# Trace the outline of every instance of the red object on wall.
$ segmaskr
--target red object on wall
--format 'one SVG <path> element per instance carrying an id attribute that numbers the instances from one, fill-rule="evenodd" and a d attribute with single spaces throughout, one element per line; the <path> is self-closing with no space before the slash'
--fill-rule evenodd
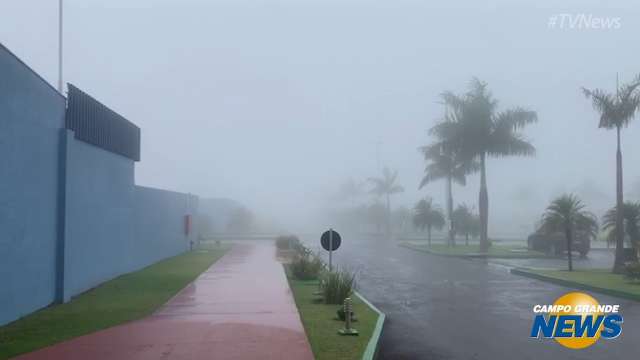
<path id="1" fill-rule="evenodd" d="M 192 221 L 191 220 L 191 215 L 185 215 L 184 222 L 184 227 L 185 235 L 189 235 L 191 232 Z"/>

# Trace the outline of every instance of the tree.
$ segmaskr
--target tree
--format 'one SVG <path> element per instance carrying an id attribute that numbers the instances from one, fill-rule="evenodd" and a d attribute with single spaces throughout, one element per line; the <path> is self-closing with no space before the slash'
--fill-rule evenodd
<path id="1" fill-rule="evenodd" d="M 587 234 L 594 237 L 598 227 L 596 217 L 589 212 L 585 210 L 585 206 L 577 196 L 570 194 L 565 194 L 553 200 L 546 210 L 543 216 L 541 225 L 545 232 L 550 233 L 557 231 L 564 232 L 567 243 L 568 267 L 569 271 L 573 271 L 572 256 L 572 247 L 574 236 L 578 233 Z"/>
<path id="2" fill-rule="evenodd" d="M 469 206 L 463 203 L 459 205 L 453 212 L 453 225 L 455 233 L 459 233 L 465 237 L 465 245 L 469 245 L 469 237 L 473 235 L 477 231 L 476 224 L 476 218 Z"/>
<path id="3" fill-rule="evenodd" d="M 639 250 L 640 240 L 640 202 L 625 202 L 623 205 L 623 215 L 622 213 L 623 221 L 624 231 L 628 237 L 631 245 L 637 251 Z M 617 240 L 616 236 L 617 216 L 617 205 L 608 210 L 603 217 L 602 229 L 608 232 L 607 241 L 609 243 L 615 243 Z"/>
<path id="4" fill-rule="evenodd" d="M 487 88 L 487 83 L 474 78 L 471 82 L 469 91 L 463 95 L 457 95 L 446 91 L 442 96 L 446 104 L 456 116 L 446 121 L 440 122 L 431 129 L 431 133 L 435 135 L 460 155 L 462 159 L 477 159 L 480 164 L 480 190 L 479 194 L 480 234 L 480 251 L 487 251 L 489 246 L 488 235 L 488 218 L 489 204 L 486 174 L 486 162 L 488 157 L 525 156 L 532 156 L 536 153 L 534 146 L 524 138 L 520 131 L 524 126 L 538 121 L 536 112 L 519 107 L 497 112 L 497 102 Z"/>
<path id="5" fill-rule="evenodd" d="M 403 192 L 404 188 L 396 183 L 398 174 L 397 170 L 392 172 L 389 168 L 385 167 L 382 173 L 382 177 L 378 178 L 372 177 L 367 179 L 372 185 L 371 192 L 377 196 L 386 198 L 386 225 L 387 235 L 390 235 L 391 217 L 391 208 L 390 199 L 391 195 L 398 193 Z"/>
<path id="6" fill-rule="evenodd" d="M 426 228 L 427 232 L 428 245 L 431 246 L 431 232 L 432 228 L 441 229 L 445 226 L 445 218 L 439 206 L 433 204 L 433 199 L 429 197 L 424 198 L 426 199 L 422 199 L 417 202 L 414 208 L 413 221 L 414 226 L 422 231 Z"/>
<path id="7" fill-rule="evenodd" d="M 437 180 L 444 179 L 446 186 L 446 211 L 449 222 L 448 233 L 448 245 L 455 245 L 455 238 L 453 224 L 453 202 L 452 185 L 454 182 L 462 186 L 466 185 L 466 175 L 479 169 L 479 163 L 471 159 L 462 159 L 459 153 L 454 150 L 445 140 L 440 138 L 431 145 L 421 147 L 420 150 L 423 154 L 424 158 L 427 163 L 425 170 L 425 174 L 419 185 L 420 190 L 429 183 Z M 448 112 L 443 121 L 456 121 L 456 114 Z"/>
<path id="8" fill-rule="evenodd" d="M 627 126 L 631 119 L 634 117 L 640 106 L 640 95 L 637 90 L 640 85 L 640 75 L 636 80 L 622 86 L 617 85 L 616 93 L 612 94 L 600 89 L 590 90 L 582 87 L 583 92 L 587 98 L 591 100 L 593 108 L 600 113 L 599 127 L 607 129 L 615 129 L 617 137 L 616 162 L 616 203 L 617 211 L 615 232 L 616 238 L 616 247 L 614 264 L 613 269 L 613 273 L 622 273 L 624 270 L 624 251 L 623 208 L 624 204 L 623 195 L 623 176 L 621 142 L 621 128 Z"/>

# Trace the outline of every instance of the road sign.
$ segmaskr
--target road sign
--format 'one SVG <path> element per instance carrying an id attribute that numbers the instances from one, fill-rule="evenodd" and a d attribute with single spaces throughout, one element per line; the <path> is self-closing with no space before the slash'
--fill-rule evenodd
<path id="1" fill-rule="evenodd" d="M 341 237 L 339 233 L 332 229 L 324 232 L 321 237 L 321 244 L 324 249 L 328 251 L 335 251 L 340 247 L 341 243 Z"/>
<path id="2" fill-rule="evenodd" d="M 321 244 L 323 248 L 329 252 L 329 271 L 332 271 L 332 252 L 336 250 L 340 247 L 341 243 L 341 235 L 332 229 L 328 229 L 330 230 L 324 232 L 321 237 Z"/>

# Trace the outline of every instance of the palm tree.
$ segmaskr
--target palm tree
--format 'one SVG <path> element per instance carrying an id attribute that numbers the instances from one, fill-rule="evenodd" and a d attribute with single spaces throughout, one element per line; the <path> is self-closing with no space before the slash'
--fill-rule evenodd
<path id="1" fill-rule="evenodd" d="M 621 273 L 624 269 L 624 253 L 623 206 L 624 202 L 623 197 L 623 177 L 621 143 L 621 128 L 628 125 L 631 119 L 634 117 L 640 106 L 640 95 L 637 90 L 640 85 L 640 75 L 636 80 L 621 87 L 617 85 L 616 93 L 612 94 L 600 89 L 590 90 L 582 87 L 583 92 L 587 98 L 591 99 L 593 108 L 600 113 L 600 118 L 599 127 L 607 129 L 616 129 L 617 140 L 616 161 L 616 202 L 617 212 L 615 232 L 616 236 L 616 248 L 613 273 Z"/>
<path id="2" fill-rule="evenodd" d="M 465 236 L 465 245 L 469 246 L 469 238 L 474 232 L 475 220 L 474 215 L 470 207 L 464 203 L 459 205 L 453 212 L 453 222 L 455 231 Z"/>
<path id="3" fill-rule="evenodd" d="M 397 193 L 403 192 L 404 188 L 396 183 L 398 174 L 397 170 L 393 171 L 386 167 L 382 171 L 382 177 L 378 178 L 371 177 L 367 180 L 373 185 L 371 192 L 378 196 L 386 196 L 386 202 L 387 228 L 387 234 L 390 234 L 390 219 L 391 213 L 390 196 Z"/>
<path id="4" fill-rule="evenodd" d="M 446 208 L 447 218 L 449 222 L 448 231 L 448 245 L 455 245 L 455 237 L 453 225 L 453 203 L 452 184 L 455 183 L 462 186 L 466 185 L 466 175 L 479 169 L 479 162 L 472 160 L 463 160 L 460 156 L 458 152 L 454 152 L 444 141 L 438 141 L 430 145 L 421 147 L 420 150 L 428 163 L 425 169 L 425 174 L 419 185 L 420 190 L 429 183 L 441 179 L 445 179 L 446 189 Z M 444 119 L 450 119 L 453 115 L 448 113 Z"/>
<path id="5" fill-rule="evenodd" d="M 567 243 L 568 267 L 569 271 L 573 271 L 572 258 L 572 247 L 574 236 L 578 233 L 586 234 L 592 237 L 597 231 L 597 221 L 594 215 L 585 210 L 585 206 L 579 198 L 571 194 L 565 194 L 553 200 L 544 213 L 541 226 L 546 232 L 551 233 L 556 231 L 560 231 L 564 232 Z"/>
<path id="6" fill-rule="evenodd" d="M 640 202 L 625 202 L 623 205 L 623 219 L 624 229 L 631 245 L 638 253 L 640 242 Z M 607 243 L 616 242 L 617 238 L 616 230 L 617 220 L 617 205 L 608 210 L 603 217 L 602 229 L 608 232 Z"/>
<path id="7" fill-rule="evenodd" d="M 426 199 L 422 199 L 417 202 L 414 208 L 413 222 L 414 226 L 424 232 L 426 226 L 427 232 L 428 245 L 431 246 L 431 232 L 432 228 L 441 229 L 445 226 L 445 218 L 439 206 L 433 204 L 433 199 L 429 197 L 424 198 Z"/>
<path id="8" fill-rule="evenodd" d="M 497 102 L 487 88 L 487 84 L 475 78 L 471 82 L 469 92 L 460 96 L 447 91 L 441 95 L 446 104 L 456 115 L 452 121 L 443 121 L 432 128 L 431 132 L 458 152 L 463 159 L 478 159 L 480 166 L 479 212 L 481 221 L 480 242 L 480 251 L 487 251 L 489 246 L 488 235 L 488 211 L 489 207 L 486 174 L 486 165 L 487 157 L 530 156 L 535 155 L 535 147 L 519 132 L 524 126 L 538 121 L 536 112 L 519 107 L 497 112 Z"/>

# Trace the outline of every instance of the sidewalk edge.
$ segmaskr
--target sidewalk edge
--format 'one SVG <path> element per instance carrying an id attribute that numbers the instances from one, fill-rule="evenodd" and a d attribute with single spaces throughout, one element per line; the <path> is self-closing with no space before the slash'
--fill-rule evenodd
<path id="1" fill-rule="evenodd" d="M 367 300 L 363 295 L 356 291 L 353 292 L 366 304 L 374 311 L 378 314 L 378 319 L 375 327 L 371 337 L 363 355 L 361 360 L 373 360 L 377 358 L 379 348 L 380 338 L 382 334 L 383 329 L 386 316 L 385 314 Z"/>

